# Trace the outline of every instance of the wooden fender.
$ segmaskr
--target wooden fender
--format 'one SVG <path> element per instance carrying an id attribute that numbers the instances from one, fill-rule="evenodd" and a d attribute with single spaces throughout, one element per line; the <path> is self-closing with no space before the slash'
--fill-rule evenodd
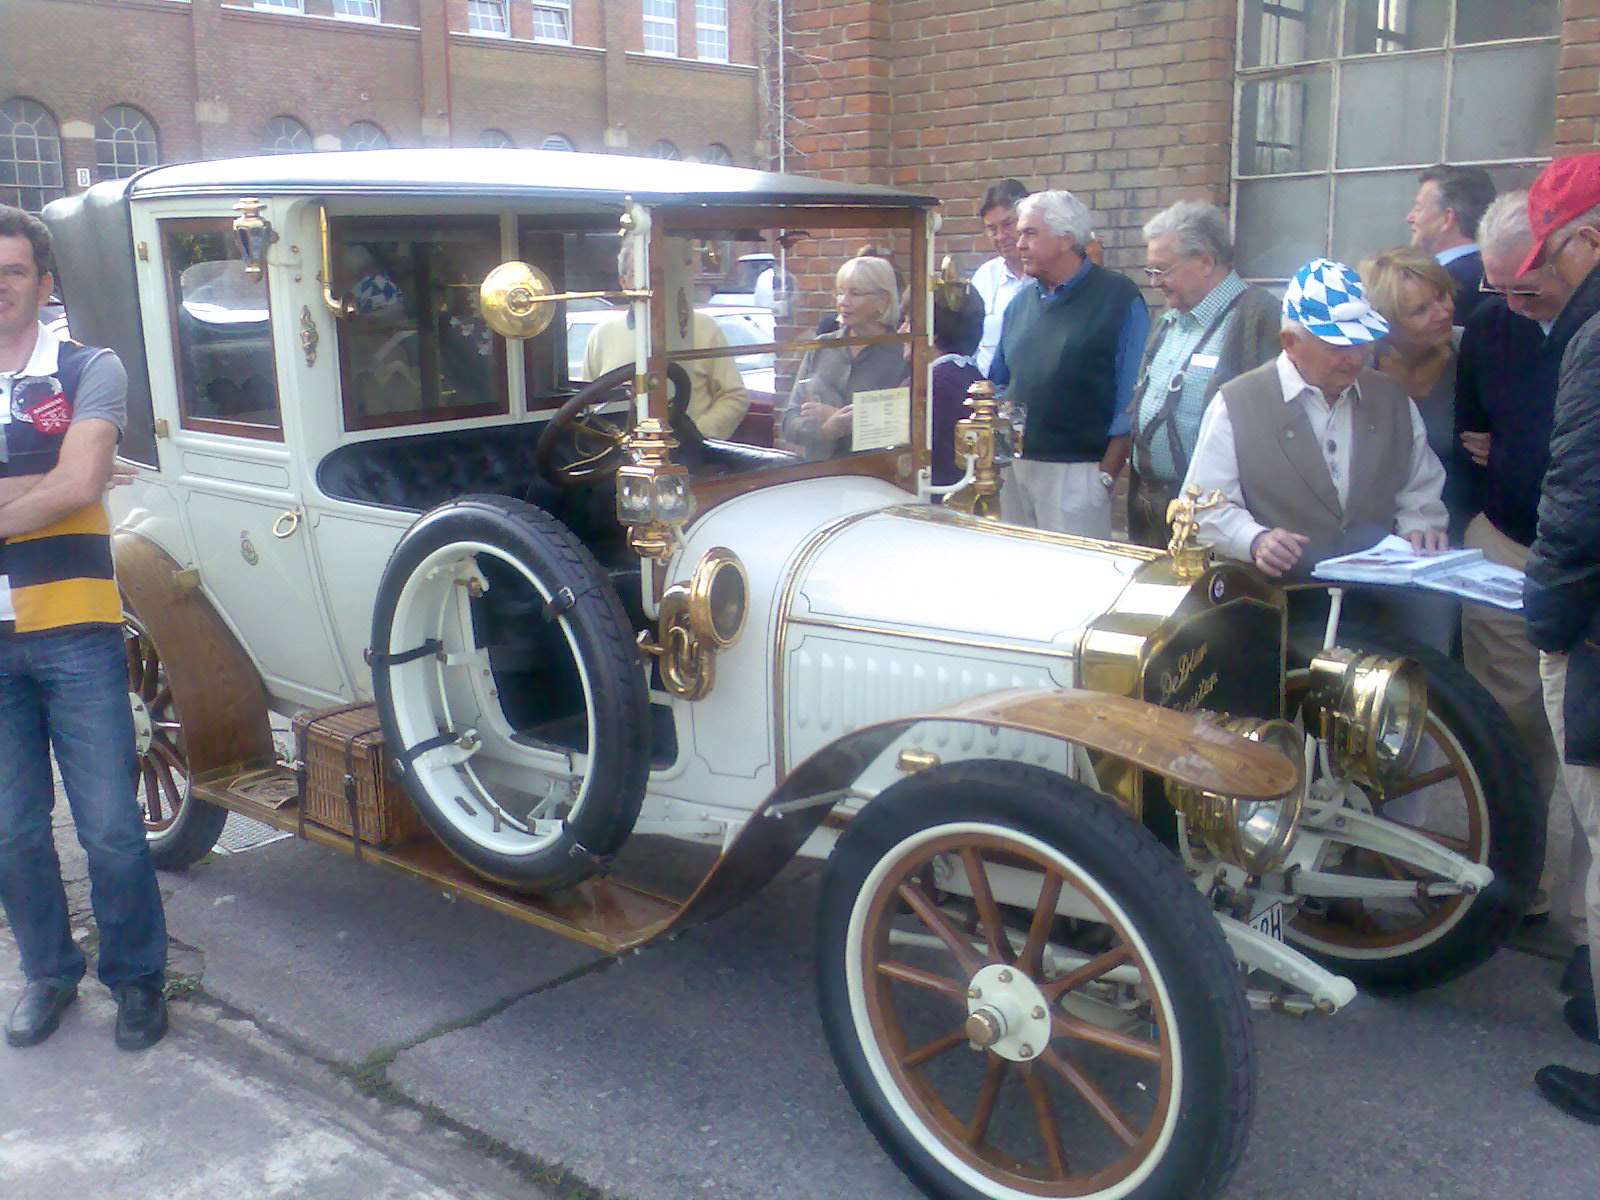
<path id="1" fill-rule="evenodd" d="M 272 764 L 276 758 L 268 719 L 267 694 L 252 660 L 195 583 L 181 580 L 182 568 L 165 551 L 138 533 L 124 530 L 111 536 L 116 575 L 126 605 L 156 644 L 183 727 L 183 737 L 192 779 Z"/>

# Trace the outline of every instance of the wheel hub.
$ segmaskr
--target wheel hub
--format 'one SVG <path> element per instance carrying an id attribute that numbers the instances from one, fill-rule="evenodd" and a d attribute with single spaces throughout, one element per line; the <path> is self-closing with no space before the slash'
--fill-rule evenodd
<path id="1" fill-rule="evenodd" d="M 147 706 L 137 693 L 129 692 L 129 699 L 133 720 L 136 750 L 138 755 L 142 756 L 148 752 L 153 740 L 153 722 Z"/>
<path id="2" fill-rule="evenodd" d="M 968 1014 L 965 1031 L 974 1049 L 987 1050 L 1013 1061 L 1028 1061 L 1038 1057 L 1048 1044 L 1051 1032 L 1048 1002 L 1039 987 L 1022 971 L 1013 965 L 991 964 L 973 975 L 968 988 Z"/>

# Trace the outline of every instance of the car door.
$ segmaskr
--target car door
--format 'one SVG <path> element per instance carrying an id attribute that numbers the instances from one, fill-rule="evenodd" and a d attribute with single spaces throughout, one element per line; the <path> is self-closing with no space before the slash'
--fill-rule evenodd
<path id="1" fill-rule="evenodd" d="M 250 278 L 227 218 L 173 218 L 159 222 L 173 385 L 166 395 L 176 408 L 167 421 L 181 508 L 204 590 L 256 660 L 271 693 L 309 705 L 349 696 L 350 688 L 329 636 L 312 568 L 311 530 L 301 507 L 300 470 L 286 440 L 283 409 L 269 280 Z"/>

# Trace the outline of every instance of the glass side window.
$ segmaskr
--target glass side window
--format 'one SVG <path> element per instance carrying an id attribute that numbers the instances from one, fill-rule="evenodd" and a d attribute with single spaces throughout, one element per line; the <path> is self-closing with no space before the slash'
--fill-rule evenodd
<path id="1" fill-rule="evenodd" d="M 478 293 L 482 279 L 501 261 L 498 222 L 493 218 L 432 218 L 424 224 L 397 217 L 334 223 L 335 291 L 353 310 L 337 321 L 345 423 L 347 429 L 366 429 L 509 413 L 504 341 L 494 335 L 480 315 Z"/>
<path id="2" fill-rule="evenodd" d="M 182 427 L 281 441 L 282 433 L 271 333 L 270 307 L 265 279 L 249 279 L 237 240 L 227 220 L 164 221 L 162 235 L 176 362 Z"/>

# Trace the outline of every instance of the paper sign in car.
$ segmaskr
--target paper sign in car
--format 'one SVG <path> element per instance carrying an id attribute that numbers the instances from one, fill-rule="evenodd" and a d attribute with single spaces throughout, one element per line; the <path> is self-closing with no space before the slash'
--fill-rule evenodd
<path id="1" fill-rule="evenodd" d="M 888 448 L 905 444 L 910 440 L 910 390 L 905 387 L 856 391 L 852 398 L 852 451 L 858 451 Z"/>

